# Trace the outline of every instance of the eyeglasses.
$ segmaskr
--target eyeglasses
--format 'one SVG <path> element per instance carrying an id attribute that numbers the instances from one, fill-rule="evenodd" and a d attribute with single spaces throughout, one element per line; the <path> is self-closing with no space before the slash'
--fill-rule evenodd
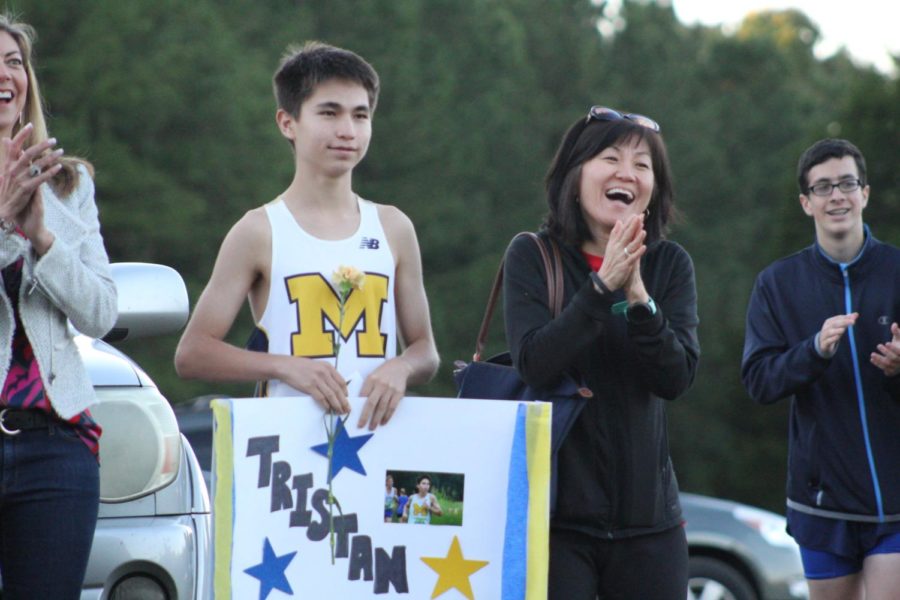
<path id="1" fill-rule="evenodd" d="M 629 120 L 637 124 L 650 129 L 655 132 L 660 132 L 660 127 L 658 123 L 652 119 L 643 115 L 631 113 L 621 113 L 613 109 L 597 105 L 590 107 L 586 122 L 593 120 L 603 121 L 622 120 Z"/>
<path id="2" fill-rule="evenodd" d="M 826 197 L 830 196 L 836 187 L 842 192 L 847 193 L 855 191 L 861 187 L 862 183 L 859 179 L 843 179 L 837 183 L 833 183 L 825 181 L 819 182 L 809 187 L 809 191 L 818 196 L 822 197 Z"/>

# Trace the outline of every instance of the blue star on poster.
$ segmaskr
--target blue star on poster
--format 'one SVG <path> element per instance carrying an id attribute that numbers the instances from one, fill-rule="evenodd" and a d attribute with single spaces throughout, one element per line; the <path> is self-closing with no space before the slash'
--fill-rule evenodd
<path id="1" fill-rule="evenodd" d="M 259 600 L 265 600 L 274 588 L 289 595 L 294 594 L 285 574 L 285 570 L 297 553 L 296 551 L 277 557 L 267 536 L 264 541 L 262 562 L 243 571 L 260 581 L 260 589 Z"/>
<path id="2" fill-rule="evenodd" d="M 329 483 L 345 467 L 362 475 L 367 474 L 359 458 L 358 453 L 361 448 L 374 434 L 367 434 L 354 437 L 350 437 L 345 428 L 343 419 L 339 419 L 337 423 L 331 469 L 328 479 Z M 328 454 L 328 443 L 311 446 L 312 450 L 327 458 Z"/>

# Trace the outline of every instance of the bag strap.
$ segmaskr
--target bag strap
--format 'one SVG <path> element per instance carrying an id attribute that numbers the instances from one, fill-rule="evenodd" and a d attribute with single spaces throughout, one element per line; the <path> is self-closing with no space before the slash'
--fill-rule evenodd
<path id="1" fill-rule="evenodd" d="M 563 294 L 563 282 L 561 257 L 558 245 L 552 237 L 548 238 L 550 247 L 549 252 L 546 244 L 534 232 L 521 232 L 513 238 L 511 244 L 520 237 L 528 237 L 538 246 L 543 263 L 548 292 L 548 302 L 553 318 L 557 317 L 562 310 Z M 473 361 L 480 361 L 482 356 L 494 310 L 502 289 L 503 277 L 506 253 L 504 254 L 495 277 L 478 334 Z"/>

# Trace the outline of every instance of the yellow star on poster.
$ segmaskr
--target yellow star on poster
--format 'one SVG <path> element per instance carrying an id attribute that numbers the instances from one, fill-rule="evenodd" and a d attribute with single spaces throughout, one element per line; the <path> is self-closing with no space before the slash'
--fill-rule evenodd
<path id="1" fill-rule="evenodd" d="M 487 565 L 490 561 L 466 560 L 463 556 L 458 538 L 455 535 L 446 558 L 432 557 L 420 557 L 423 562 L 440 575 L 433 591 L 431 598 L 436 598 L 454 587 L 470 600 L 475 600 L 469 580 L 470 576 Z"/>

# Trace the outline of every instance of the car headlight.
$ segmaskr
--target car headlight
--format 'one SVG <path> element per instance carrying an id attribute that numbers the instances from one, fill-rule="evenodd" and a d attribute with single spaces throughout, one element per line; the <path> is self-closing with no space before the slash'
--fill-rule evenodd
<path id="1" fill-rule="evenodd" d="M 155 387 L 105 388 L 96 388 L 98 401 L 91 409 L 91 413 L 103 429 L 100 445 L 100 495 L 103 502 L 119 502 L 131 500 L 153 492 L 169 484 L 177 475 L 181 450 L 181 438 L 175 416 L 168 402 Z"/>
<path id="2" fill-rule="evenodd" d="M 756 531 L 771 545 L 783 547 L 794 547 L 796 543 L 786 530 L 786 519 L 773 513 L 747 506 L 739 506 L 733 509 L 733 516 L 737 519 Z"/>
<path id="3" fill-rule="evenodd" d="M 145 575 L 134 575 L 126 578 L 115 585 L 110 596 L 110 600 L 169 600 L 169 596 L 161 584 L 155 578 Z"/>

